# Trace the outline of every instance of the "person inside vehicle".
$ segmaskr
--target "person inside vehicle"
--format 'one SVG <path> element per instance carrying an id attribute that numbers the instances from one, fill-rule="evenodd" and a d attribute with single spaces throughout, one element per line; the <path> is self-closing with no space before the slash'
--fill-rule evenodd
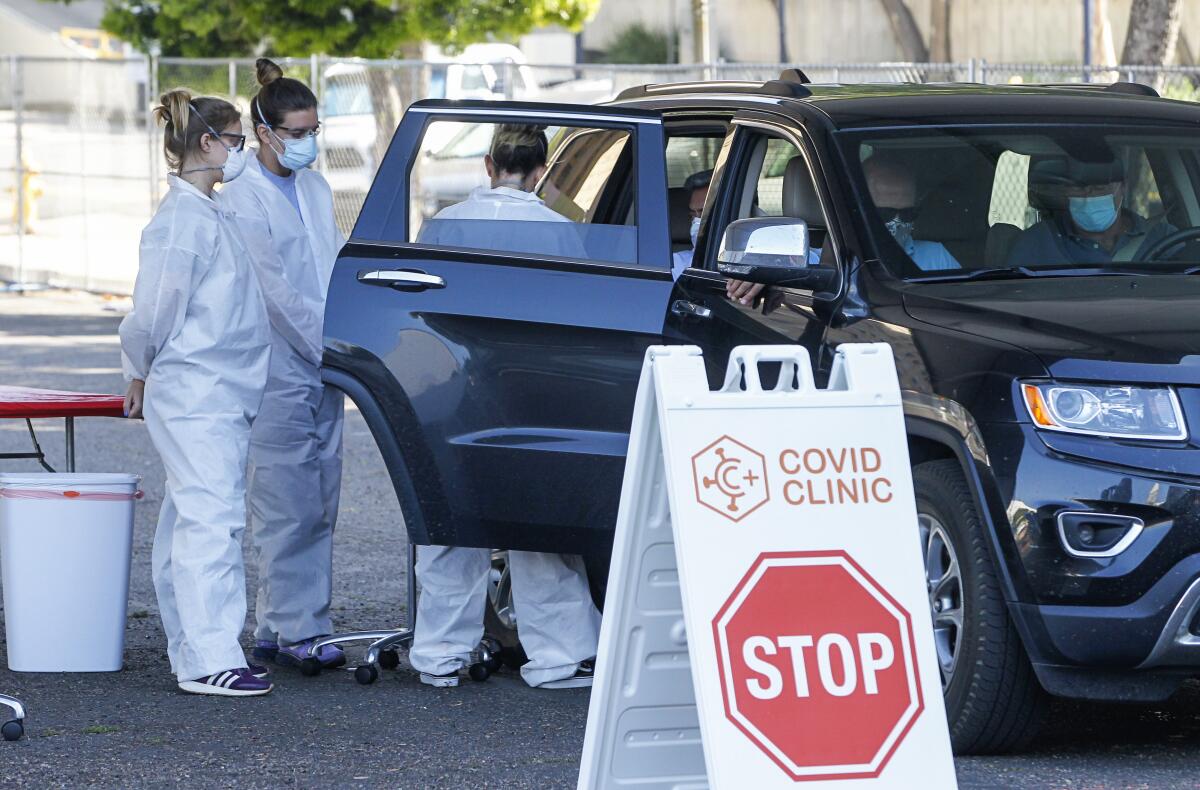
<path id="1" fill-rule="evenodd" d="M 520 613 L 518 632 L 529 661 L 521 669 L 522 678 L 531 686 L 543 688 L 567 688 L 591 686 L 601 617 L 592 599 L 583 561 L 580 556 L 513 550 L 508 555 L 514 609 Z M 458 686 L 460 672 L 485 634 L 483 621 L 491 568 L 491 549 L 444 546 L 418 546 L 416 573 L 422 592 L 417 607 L 414 639 L 409 655 L 411 665 L 420 673 L 420 682 L 437 687 Z M 449 243 L 445 239 L 479 232 L 465 220 L 486 219 L 503 221 L 512 237 L 524 239 L 526 251 L 554 254 L 557 238 L 534 234 L 536 223 L 569 222 L 531 193 L 545 169 L 548 145 L 544 130 L 533 125 L 502 124 L 498 126 L 485 164 L 492 186 L 475 190 L 466 201 L 445 208 L 435 217 L 438 243 Z M 537 250 L 529 245 L 540 242 L 545 246 Z"/>
<path id="2" fill-rule="evenodd" d="M 1009 267 L 1084 263 L 1101 264 L 1141 260 L 1143 253 L 1176 229 L 1165 221 L 1153 224 L 1127 207 L 1127 189 L 1123 164 L 1118 157 L 1096 163 L 1063 157 L 1032 162 L 1029 173 L 1031 200 L 1048 211 L 1049 215 L 1024 231 L 1016 240 L 1007 260 Z"/>
<path id="3" fill-rule="evenodd" d="M 940 271 L 960 268 L 960 264 L 941 242 L 916 239 L 912 235 L 917 212 L 917 193 L 915 175 L 899 157 L 880 152 L 863 161 L 862 166 L 868 189 L 881 221 L 905 252 L 922 271 Z M 749 306 L 763 289 L 764 285 L 731 279 L 727 283 L 727 298 Z M 820 258 L 821 248 L 812 248 L 810 258 Z"/>
<path id="4" fill-rule="evenodd" d="M 685 181 L 683 187 L 689 196 L 688 207 L 690 218 L 690 230 L 691 248 L 674 252 L 672 258 L 672 274 L 674 279 L 678 279 L 682 272 L 691 266 L 694 254 L 704 206 L 713 173 L 712 168 L 691 174 Z"/>
<path id="5" fill-rule="evenodd" d="M 490 186 L 475 188 L 464 201 L 446 207 L 424 223 L 417 236 L 418 243 L 477 248 L 483 247 L 499 251 L 528 252 L 567 257 L 586 257 L 583 245 L 571 219 L 550 208 L 534 191 L 546 171 L 549 143 L 543 127 L 523 124 L 497 124 L 488 154 L 483 161 Z M 527 224 L 514 225 L 513 221 Z"/>

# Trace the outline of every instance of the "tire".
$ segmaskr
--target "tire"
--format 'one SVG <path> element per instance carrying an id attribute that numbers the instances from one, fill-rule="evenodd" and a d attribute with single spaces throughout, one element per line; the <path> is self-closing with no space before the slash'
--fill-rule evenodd
<path id="1" fill-rule="evenodd" d="M 493 551 L 492 571 L 488 586 L 488 597 L 484 615 L 484 631 L 486 636 L 494 639 L 500 644 L 496 656 L 504 666 L 518 671 L 528 660 L 523 648 L 520 643 L 517 629 L 515 612 L 512 608 L 511 586 L 509 582 L 507 566 L 507 551 Z"/>
<path id="2" fill-rule="evenodd" d="M 927 581 L 941 582 L 930 589 L 930 604 L 952 746 L 956 754 L 992 754 L 1019 750 L 1028 745 L 1038 733 L 1047 709 L 1048 694 L 1041 688 L 1007 609 L 974 498 L 956 460 L 937 460 L 914 466 L 913 475 Z"/>

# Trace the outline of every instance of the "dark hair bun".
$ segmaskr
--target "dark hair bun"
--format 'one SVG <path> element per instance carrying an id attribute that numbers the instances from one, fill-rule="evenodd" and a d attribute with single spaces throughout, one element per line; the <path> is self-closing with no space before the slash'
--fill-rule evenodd
<path id="1" fill-rule="evenodd" d="M 277 64 L 266 58 L 259 58 L 256 62 L 257 80 L 260 85 L 265 86 L 283 77 L 283 71 Z"/>

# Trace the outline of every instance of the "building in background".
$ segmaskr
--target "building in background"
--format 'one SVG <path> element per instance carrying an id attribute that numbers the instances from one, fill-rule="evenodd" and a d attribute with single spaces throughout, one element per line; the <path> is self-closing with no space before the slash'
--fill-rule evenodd
<path id="1" fill-rule="evenodd" d="M 950 55 L 953 60 L 980 58 L 999 63 L 1077 63 L 1082 61 L 1082 6 L 1080 0 L 963 0 L 953 3 L 950 22 Z M 855 63 L 905 60 L 879 0 L 786 0 L 787 48 L 793 62 Z M 677 49 L 682 63 L 692 61 L 692 0 L 603 0 L 595 18 L 583 29 L 583 48 L 590 52 L 603 52 L 628 26 L 639 23 L 651 30 L 678 35 Z M 733 62 L 775 62 L 779 56 L 777 0 L 712 0 L 720 57 Z M 1109 16 L 1118 51 L 1125 35 L 1131 0 L 1108 0 Z M 906 0 L 927 42 L 932 24 L 933 0 Z M 1200 1 L 1184 4 L 1182 28 L 1185 38 L 1200 38 Z"/>

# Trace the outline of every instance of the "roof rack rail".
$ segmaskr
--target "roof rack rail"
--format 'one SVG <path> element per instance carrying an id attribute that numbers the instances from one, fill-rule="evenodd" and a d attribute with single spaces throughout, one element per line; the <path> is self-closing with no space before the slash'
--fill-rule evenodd
<path id="1" fill-rule="evenodd" d="M 1151 86 L 1146 84 L 1124 81 L 1118 81 L 1111 83 L 1029 83 L 1030 87 L 1062 88 L 1105 92 L 1156 97 L 1160 96 L 1157 90 Z"/>
<path id="2" fill-rule="evenodd" d="M 783 69 L 776 81 L 798 84 L 811 84 L 811 80 L 804 71 L 797 68 Z"/>
<path id="3" fill-rule="evenodd" d="M 1159 92 L 1152 86 L 1141 83 L 1125 81 L 1117 81 L 1106 86 L 1104 90 L 1108 92 L 1156 97 L 1160 97 Z"/>

